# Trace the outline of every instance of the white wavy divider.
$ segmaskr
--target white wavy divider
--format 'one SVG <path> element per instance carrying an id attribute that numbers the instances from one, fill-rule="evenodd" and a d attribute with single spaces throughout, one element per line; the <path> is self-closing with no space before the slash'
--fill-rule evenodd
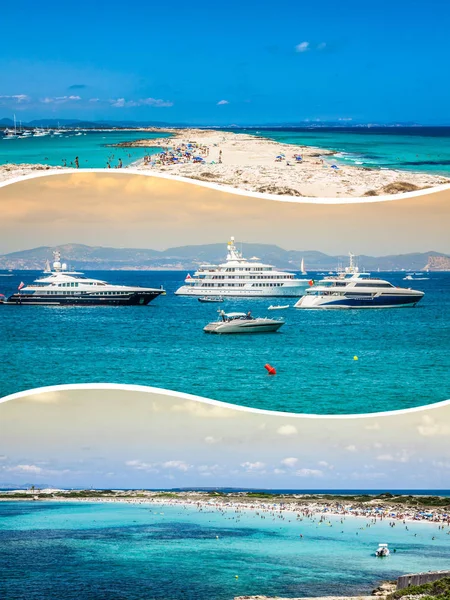
<path id="1" fill-rule="evenodd" d="M 97 173 L 115 176 L 126 175 L 137 175 L 175 181 L 212 189 L 217 191 L 236 195 L 282 202 L 302 204 L 308 203 L 319 204 L 346 204 L 369 203 L 392 201 L 414 198 L 444 191 L 450 189 L 450 184 L 443 185 L 410 192 L 380 196 L 372 196 L 341 198 L 315 197 L 296 197 L 255 192 L 215 183 L 196 180 L 191 178 L 130 168 L 119 169 L 92 168 L 82 169 L 73 169 L 69 168 L 38 171 L 0 182 L 0 188 L 27 180 L 41 177 L 87 173 Z"/>
<path id="2" fill-rule="evenodd" d="M 324 414 L 294 413 L 254 408 L 220 401 L 181 392 L 148 386 L 104 383 L 86 383 L 79 384 L 58 385 L 36 388 L 8 395 L 0 399 L 0 404 L 31 396 L 55 392 L 91 390 L 114 390 L 155 394 L 199 403 L 241 412 L 270 416 L 307 419 L 322 419 L 337 420 L 388 417 L 439 409 L 450 405 L 450 399 L 427 405 L 397 410 L 356 414 Z"/>

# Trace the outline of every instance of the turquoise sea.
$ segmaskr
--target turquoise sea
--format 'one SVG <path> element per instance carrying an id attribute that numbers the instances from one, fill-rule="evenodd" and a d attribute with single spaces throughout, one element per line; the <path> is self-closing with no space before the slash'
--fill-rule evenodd
<path id="1" fill-rule="evenodd" d="M 252 512 L 238 513 L 230 509 L 224 513 L 216 510 L 162 506 L 64 502 L 11 502 L 0 502 L 0 597 L 4 600 L 41 600 L 45 598 L 76 600 L 231 600 L 236 596 L 255 594 L 288 597 L 338 595 L 354 595 L 370 591 L 382 581 L 394 579 L 401 574 L 431 570 L 447 569 L 450 544 L 448 529 L 440 530 L 436 524 L 411 523 L 406 527 L 400 521 L 392 528 L 386 521 L 371 525 L 364 519 L 331 517 L 319 526 L 318 519 L 298 519 L 293 515 L 274 516 L 268 513 L 261 515 Z M 385 559 L 376 559 L 373 552 L 381 541 L 397 551 Z"/>
<path id="2" fill-rule="evenodd" d="M 264 136 L 282 143 L 321 147 L 338 153 L 329 160 L 335 163 L 344 163 L 360 167 L 396 169 L 427 172 L 450 176 L 450 127 L 392 127 L 312 128 L 296 128 L 232 130 Z"/>
<path id="3" fill-rule="evenodd" d="M 172 293 L 184 282 L 185 272 L 92 271 L 89 275 L 112 282 L 165 288 L 168 292 L 145 307 L 82 307 L 0 306 L 0 396 L 47 385 L 93 382 L 148 385 L 188 393 L 255 408 L 302 413 L 343 414 L 394 410 L 429 404 L 450 398 L 450 273 L 429 273 L 429 280 L 411 282 L 403 281 L 404 273 L 379 273 L 394 284 L 423 290 L 426 294 L 416 308 L 343 311 L 306 311 L 291 308 L 275 314 L 287 322 L 276 334 L 214 336 L 203 333 L 203 326 L 217 318 L 217 305 L 199 303 L 196 299 L 176 296 Z M 228 299 L 221 306 L 227 311 L 252 311 L 255 316 L 275 315 L 268 308 L 272 299 Z M 15 291 L 22 280 L 26 283 L 40 276 L 39 272 L 24 271 L 0 277 L 0 293 L 7 295 Z M 277 375 L 269 376 L 264 367 L 267 362 L 276 368 Z M 288 299 L 292 307 L 296 299 Z"/>
<path id="4" fill-rule="evenodd" d="M 329 160 L 362 167 L 379 168 L 393 168 L 410 171 L 421 171 L 450 176 L 450 127 L 411 127 L 331 128 L 293 127 L 291 128 L 261 129 L 252 128 L 231 130 L 237 133 L 241 132 L 259 135 L 284 143 L 314 146 L 336 151 L 336 156 Z M 60 136 L 35 137 L 6 140 L 0 137 L 0 164 L 11 163 L 37 163 L 55 166 L 63 166 L 65 160 L 68 167 L 78 155 L 80 168 L 105 168 L 109 160 L 114 168 L 120 156 L 125 167 L 148 154 L 157 153 L 159 149 L 131 148 L 112 148 L 107 145 L 143 138 L 153 139 L 161 137 L 170 137 L 170 134 L 151 133 L 135 131 L 88 131 L 78 135 L 74 132 Z"/>
<path id="5" fill-rule="evenodd" d="M 11 139 L 0 138 L 0 164 L 16 163 L 43 164 L 54 166 L 74 166 L 74 160 L 78 155 L 80 168 L 106 168 L 108 161 L 112 168 L 116 167 L 120 158 L 125 167 L 142 158 L 147 154 L 153 154 L 161 151 L 156 148 L 117 148 L 108 145 L 139 139 L 153 139 L 165 137 L 170 137 L 170 134 L 145 132 L 141 131 L 116 131 L 86 131 L 79 134 L 73 132 L 57 136 L 32 137 Z"/>

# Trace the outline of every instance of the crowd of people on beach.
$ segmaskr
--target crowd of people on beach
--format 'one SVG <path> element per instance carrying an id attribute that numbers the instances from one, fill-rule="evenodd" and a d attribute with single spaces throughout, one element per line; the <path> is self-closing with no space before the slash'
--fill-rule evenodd
<path id="1" fill-rule="evenodd" d="M 366 518 L 368 527 L 379 522 L 388 521 L 390 526 L 394 527 L 399 523 L 404 524 L 408 530 L 407 524 L 413 522 L 425 522 L 438 524 L 440 529 L 448 528 L 447 532 L 450 536 L 450 513 L 444 509 L 422 510 L 411 508 L 401 508 L 390 505 L 377 505 L 365 506 L 361 504 L 326 503 L 289 502 L 252 501 L 236 499 L 231 500 L 223 499 L 200 499 L 195 496 L 191 497 L 187 496 L 170 498 L 161 496 L 157 494 L 147 494 L 143 497 L 132 496 L 108 498 L 102 497 L 95 498 L 95 501 L 108 502 L 123 502 L 131 504 L 148 504 L 160 506 L 177 506 L 183 508 L 195 508 L 199 511 L 212 510 L 225 514 L 231 512 L 237 514 L 242 514 L 250 511 L 262 519 L 270 518 L 292 519 L 300 520 L 304 519 L 315 520 L 321 524 L 326 523 L 332 526 L 329 517 L 341 517 L 341 524 L 346 517 L 353 517 Z M 86 498 L 86 502 L 93 499 Z"/>
<path id="2" fill-rule="evenodd" d="M 174 147 L 164 149 L 160 154 L 146 155 L 144 158 L 144 165 L 151 166 L 162 166 L 190 163 L 204 163 L 210 152 L 209 147 L 195 142 L 182 142 Z M 220 149 L 218 162 L 221 163 L 222 152 Z M 214 164 L 215 160 L 210 163 Z"/>

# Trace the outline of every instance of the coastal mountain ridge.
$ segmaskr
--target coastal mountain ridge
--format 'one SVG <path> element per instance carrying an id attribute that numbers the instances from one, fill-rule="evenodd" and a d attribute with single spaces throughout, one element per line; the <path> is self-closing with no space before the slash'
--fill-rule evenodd
<path id="1" fill-rule="evenodd" d="M 54 247 L 44 246 L 0 255 L 0 269 L 27 270 L 42 270 L 47 260 L 52 261 L 52 252 L 58 249 L 61 253 L 62 261 L 68 263 L 71 268 L 88 271 L 93 270 L 190 270 L 195 269 L 201 264 L 210 263 L 217 264 L 225 261 L 227 248 L 223 242 L 214 244 L 191 245 L 174 247 L 163 250 L 132 248 L 117 248 L 94 246 L 73 243 L 60 245 Z M 348 255 L 331 256 L 319 251 L 309 250 L 302 251 L 294 250 L 286 250 L 274 244 L 238 243 L 237 247 L 242 251 L 245 258 L 250 259 L 257 257 L 261 262 L 268 263 L 280 269 L 299 270 L 302 258 L 307 271 L 335 270 L 338 266 L 345 267 L 348 263 Z M 374 257 L 365 255 L 357 256 L 357 263 L 360 269 L 370 271 L 422 270 L 426 268 L 437 271 L 450 271 L 450 256 L 435 251 Z"/>
<path id="2" fill-rule="evenodd" d="M 193 128 L 227 130 L 247 128 L 248 129 L 298 129 L 331 128 L 347 129 L 362 128 L 385 128 L 400 127 L 409 128 L 432 127 L 448 127 L 449 123 L 419 123 L 411 121 L 405 122 L 389 122 L 371 123 L 360 121 L 347 122 L 337 121 L 321 121 L 279 122 L 228 124 L 222 125 L 195 123 L 143 120 L 105 120 L 101 119 L 96 121 L 77 119 L 41 118 L 20 122 L 21 127 L 79 127 L 88 129 L 115 128 L 140 128 L 144 127 L 171 128 Z M 14 126 L 14 120 L 9 117 L 0 118 L 0 128 L 10 128 Z M 20 121 L 15 121 L 18 127 Z"/>

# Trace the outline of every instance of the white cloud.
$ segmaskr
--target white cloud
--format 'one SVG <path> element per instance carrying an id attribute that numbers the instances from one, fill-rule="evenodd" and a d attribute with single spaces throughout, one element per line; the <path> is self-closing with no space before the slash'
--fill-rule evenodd
<path id="1" fill-rule="evenodd" d="M 319 460 L 318 465 L 324 467 L 328 467 L 329 465 L 330 464 L 325 461 L 320 461 Z"/>
<path id="2" fill-rule="evenodd" d="M 156 464 L 148 463 L 138 460 L 130 460 L 125 462 L 125 465 L 133 468 L 133 469 L 142 471 L 158 473 L 158 469 L 156 469 Z"/>
<path id="3" fill-rule="evenodd" d="M 58 475 L 71 473 L 73 474 L 80 473 L 77 471 L 72 471 L 66 468 L 61 470 L 57 469 L 49 469 L 43 468 L 37 465 L 31 464 L 17 464 L 19 465 L 2 468 L 4 471 L 18 474 L 37 475 L 43 476 L 50 475 Z"/>
<path id="4" fill-rule="evenodd" d="M 119 98 L 110 100 L 110 104 L 114 107 L 121 108 L 128 108 L 144 106 L 158 107 L 172 107 L 174 103 L 170 101 L 159 99 L 149 97 L 149 98 L 138 99 L 134 100 L 127 100 L 124 98 Z"/>
<path id="5" fill-rule="evenodd" d="M 318 50 L 324 50 L 327 46 L 328 45 L 324 42 L 320 43 L 319 43 L 317 47 Z"/>
<path id="6" fill-rule="evenodd" d="M 292 425 L 282 425 L 284 426 L 280 426 L 277 430 L 277 433 L 280 435 L 287 436 L 296 435 L 298 432 L 296 427 Z"/>
<path id="7" fill-rule="evenodd" d="M 158 473 L 160 469 L 173 469 L 185 472 L 191 468 L 191 466 L 185 462 L 180 460 L 173 460 L 160 463 L 149 463 L 139 460 L 130 460 L 125 462 L 125 465 L 130 467 L 136 470 L 139 470 L 147 472 Z"/>
<path id="8" fill-rule="evenodd" d="M 410 461 L 411 455 L 407 450 L 401 450 L 395 454 L 391 454 L 387 453 L 386 454 L 382 454 L 376 457 L 379 461 L 393 462 L 406 463 Z"/>
<path id="9" fill-rule="evenodd" d="M 221 406 L 211 405 L 205 402 L 193 401 L 184 401 L 183 403 L 174 405 L 170 408 L 171 412 L 180 413 L 187 413 L 196 417 L 215 418 L 238 418 L 238 412 Z"/>
<path id="10" fill-rule="evenodd" d="M 366 430 L 371 430 L 376 431 L 380 429 L 380 426 L 378 422 L 374 422 L 373 424 L 367 425 L 365 427 Z"/>
<path id="11" fill-rule="evenodd" d="M 208 436 L 203 440 L 208 444 L 215 444 L 220 442 L 221 441 L 220 438 L 216 438 L 213 436 Z"/>
<path id="12" fill-rule="evenodd" d="M 428 437 L 437 436 L 446 436 L 450 435 L 450 425 L 443 423 L 439 423 L 434 420 L 431 416 L 427 415 L 422 417 L 422 424 L 417 427 L 418 432 L 422 436 Z"/>
<path id="13" fill-rule="evenodd" d="M 321 470 L 305 468 L 303 468 L 296 471 L 295 474 L 296 475 L 300 477 L 320 477 L 324 474 Z"/>
<path id="14" fill-rule="evenodd" d="M 90 97 L 89 102 L 94 103 L 96 103 L 100 101 L 100 99 L 98 98 L 91 98 Z"/>
<path id="15" fill-rule="evenodd" d="M 218 106 L 223 105 L 228 105 L 229 103 L 229 101 L 228 101 L 224 99 L 217 102 L 217 104 Z"/>
<path id="16" fill-rule="evenodd" d="M 5 469 L 6 471 L 18 473 L 22 473 L 39 474 L 43 473 L 44 470 L 42 468 L 35 465 L 21 464 L 20 464 L 13 467 L 9 467 Z"/>
<path id="17" fill-rule="evenodd" d="M 183 461 L 177 460 L 171 460 L 173 461 L 168 461 L 164 462 L 161 466 L 165 469 L 174 469 L 179 470 L 185 472 L 189 470 L 190 469 L 190 465 Z"/>
<path id="18" fill-rule="evenodd" d="M 282 460 L 281 459 L 281 464 L 282 464 L 289 467 L 293 467 L 297 464 L 298 460 L 298 459 L 293 457 L 289 457 Z"/>
<path id="19" fill-rule="evenodd" d="M 264 463 L 259 461 L 253 462 L 247 462 L 249 461 L 242 463 L 241 466 L 242 467 L 247 471 L 260 471 L 264 469 L 265 468 L 265 464 Z"/>
<path id="20" fill-rule="evenodd" d="M 355 445 L 350 445 L 346 447 L 345 446 L 345 450 L 349 451 L 350 452 L 355 452 L 357 449 Z"/>
<path id="21" fill-rule="evenodd" d="M 0 95 L 0 100 L 11 100 L 16 102 L 20 104 L 26 102 L 30 100 L 29 96 L 25 94 L 17 94 L 13 95 Z"/>
<path id="22" fill-rule="evenodd" d="M 29 402 L 52 403 L 57 403 L 63 399 L 64 395 L 59 392 L 42 392 L 44 393 L 34 394 L 30 396 L 27 396 L 26 400 Z"/>
<path id="23" fill-rule="evenodd" d="M 295 47 L 296 52 L 301 53 L 308 51 L 310 47 L 310 43 L 306 41 L 304 41 L 300 43 Z"/>
<path id="24" fill-rule="evenodd" d="M 50 97 L 46 97 L 40 101 L 45 104 L 52 104 L 50 103 L 59 104 L 63 104 L 69 102 L 80 101 L 82 97 L 75 95 L 72 95 L 68 96 Z"/>

